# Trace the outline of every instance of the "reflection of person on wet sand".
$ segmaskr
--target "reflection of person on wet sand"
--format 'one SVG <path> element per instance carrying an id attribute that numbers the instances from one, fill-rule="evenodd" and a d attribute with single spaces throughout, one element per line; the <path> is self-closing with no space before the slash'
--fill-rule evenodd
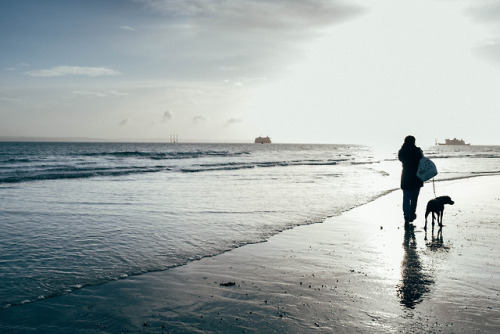
<path id="1" fill-rule="evenodd" d="M 400 303 L 409 308 L 414 308 L 416 304 L 420 303 L 424 294 L 430 291 L 429 285 L 433 284 L 433 282 L 428 275 L 423 272 L 423 268 L 418 254 L 416 241 L 413 229 L 406 229 L 405 231 L 403 247 L 404 247 L 404 258 L 403 258 L 401 271 L 402 277 L 402 281 L 398 288 L 398 294 L 400 298 Z"/>

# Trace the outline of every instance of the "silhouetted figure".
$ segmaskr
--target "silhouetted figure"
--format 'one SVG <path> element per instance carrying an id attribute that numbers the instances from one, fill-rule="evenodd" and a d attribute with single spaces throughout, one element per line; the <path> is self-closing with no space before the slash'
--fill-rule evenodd
<path id="1" fill-rule="evenodd" d="M 423 157 L 423 153 L 421 149 L 415 145 L 415 137 L 411 136 L 406 136 L 404 143 L 398 153 L 398 158 L 402 163 L 401 188 L 403 191 L 403 209 L 405 224 L 405 228 L 409 228 L 409 223 L 414 221 L 416 218 L 416 211 L 418 198 L 420 190 L 424 183 L 416 176 L 420 159 Z"/>

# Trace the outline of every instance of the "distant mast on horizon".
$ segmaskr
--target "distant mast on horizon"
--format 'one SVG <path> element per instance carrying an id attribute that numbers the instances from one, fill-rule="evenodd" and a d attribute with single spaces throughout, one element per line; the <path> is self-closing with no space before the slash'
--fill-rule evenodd
<path id="1" fill-rule="evenodd" d="M 258 144 L 270 144 L 271 142 L 271 140 L 269 136 L 265 137 L 258 137 L 255 139 L 255 143 Z"/>

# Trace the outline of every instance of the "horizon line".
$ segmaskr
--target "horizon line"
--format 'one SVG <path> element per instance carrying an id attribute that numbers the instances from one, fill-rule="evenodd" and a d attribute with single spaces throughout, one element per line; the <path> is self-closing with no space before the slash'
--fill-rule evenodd
<path id="1" fill-rule="evenodd" d="M 105 138 L 83 137 L 48 137 L 14 136 L 0 136 L 0 142 L 39 142 L 82 143 L 167 143 L 165 144 L 172 143 L 170 138 Z M 253 139 L 247 140 L 249 141 L 232 139 L 233 140 L 214 140 L 192 139 L 187 139 L 173 144 L 211 144 L 209 143 L 219 144 L 223 143 L 228 144 L 255 144 Z M 372 144 L 362 143 L 345 143 L 307 142 L 272 142 L 271 145 L 276 144 L 306 144 L 329 145 L 352 145 L 373 146 Z M 468 146 L 500 146 L 500 144 L 471 144 Z M 433 144 L 427 146 L 438 146 Z"/>
<path id="2" fill-rule="evenodd" d="M 170 138 L 104 138 L 82 137 L 41 137 L 19 136 L 0 136 L 0 142 L 38 142 L 83 143 L 165 143 L 167 144 L 172 143 Z M 192 139 L 188 139 L 174 143 L 172 144 L 194 144 L 198 143 L 203 144 L 215 143 L 238 144 L 254 144 L 254 138 L 247 141 L 243 140 L 214 140 Z M 330 143 L 308 142 L 273 142 L 270 144 L 306 144 L 329 145 L 366 145 L 368 144 L 345 143 Z"/>

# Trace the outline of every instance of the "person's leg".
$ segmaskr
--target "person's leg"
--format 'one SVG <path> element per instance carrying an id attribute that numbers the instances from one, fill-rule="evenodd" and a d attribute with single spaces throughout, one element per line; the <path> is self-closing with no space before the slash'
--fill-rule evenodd
<path id="1" fill-rule="evenodd" d="M 416 211 L 419 193 L 420 192 L 420 188 L 418 188 L 411 191 L 411 206 L 410 217 L 410 221 L 414 221 L 416 218 Z"/>
<path id="2" fill-rule="evenodd" d="M 410 190 L 404 190 L 403 188 L 403 202 L 402 206 L 404 215 L 405 223 L 406 224 L 410 222 L 412 210 L 411 212 L 411 198 L 412 198 Z"/>

